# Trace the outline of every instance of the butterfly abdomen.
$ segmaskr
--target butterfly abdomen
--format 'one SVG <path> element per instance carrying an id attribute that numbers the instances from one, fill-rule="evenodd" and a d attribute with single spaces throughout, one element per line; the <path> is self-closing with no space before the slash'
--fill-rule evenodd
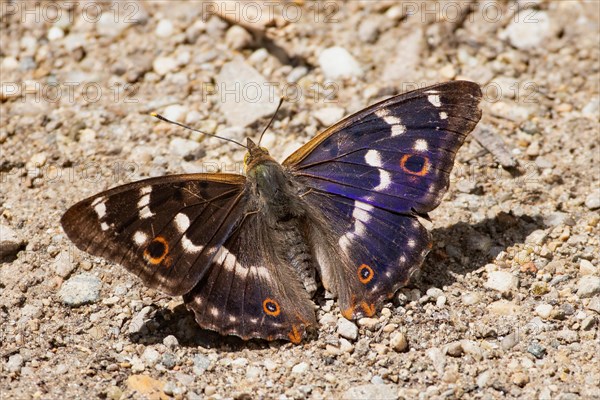
<path id="1" fill-rule="evenodd" d="M 308 244 L 307 238 L 302 232 L 301 226 L 303 218 L 296 217 L 285 221 L 279 221 L 274 228 L 273 233 L 278 237 L 273 239 L 280 244 L 279 248 L 281 253 L 281 257 L 289 264 L 298 275 L 304 287 L 311 298 L 317 290 L 316 269 L 311 250 Z"/>

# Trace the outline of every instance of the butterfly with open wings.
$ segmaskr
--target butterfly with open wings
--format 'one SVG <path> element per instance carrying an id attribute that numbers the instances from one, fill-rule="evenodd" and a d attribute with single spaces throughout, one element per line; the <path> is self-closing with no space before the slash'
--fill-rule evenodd
<path id="1" fill-rule="evenodd" d="M 438 206 L 447 188 L 456 153 L 480 119 L 481 90 L 477 84 L 465 81 L 455 81 L 431 86 L 389 98 L 349 116 L 320 133 L 280 164 L 249 138 L 244 162 L 246 174 L 187 174 L 152 178 L 110 189 L 75 204 L 62 217 L 61 223 L 67 235 L 80 249 L 123 265 L 147 285 L 170 295 L 181 295 L 202 328 L 244 338 L 283 339 L 299 344 L 309 329 L 317 325 L 312 297 L 320 284 L 337 297 L 342 316 L 349 319 L 374 315 L 379 307 L 407 282 L 413 272 L 419 268 L 431 246 L 430 235 L 417 219 Z"/>

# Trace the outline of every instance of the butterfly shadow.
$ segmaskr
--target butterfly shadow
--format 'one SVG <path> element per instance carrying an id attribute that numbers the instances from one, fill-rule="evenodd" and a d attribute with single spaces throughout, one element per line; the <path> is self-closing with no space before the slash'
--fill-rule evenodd
<path id="1" fill-rule="evenodd" d="M 188 310 L 183 303 L 171 309 L 167 308 L 156 309 L 133 333 L 129 333 L 129 338 L 132 343 L 151 345 L 163 343 L 168 336 L 176 336 L 179 346 L 194 348 L 198 347 L 209 348 L 217 348 L 221 351 L 230 352 L 236 352 L 243 349 L 258 350 L 284 346 L 289 343 L 282 340 L 268 341 L 260 339 L 243 340 L 239 337 L 231 335 L 222 335 L 214 331 L 203 329 L 196 323 L 193 312 Z"/>
<path id="2" fill-rule="evenodd" d="M 412 284 L 426 291 L 430 286 L 439 288 L 455 283 L 457 275 L 465 275 L 482 267 L 494 261 L 499 253 L 518 243 L 523 243 L 528 235 L 536 230 L 545 228 L 541 216 L 530 216 L 526 215 L 516 216 L 511 213 L 502 212 L 493 218 L 486 219 L 476 224 L 471 224 L 460 222 L 451 226 L 435 229 L 431 232 L 433 239 L 433 248 L 426 260 L 417 279 Z"/>

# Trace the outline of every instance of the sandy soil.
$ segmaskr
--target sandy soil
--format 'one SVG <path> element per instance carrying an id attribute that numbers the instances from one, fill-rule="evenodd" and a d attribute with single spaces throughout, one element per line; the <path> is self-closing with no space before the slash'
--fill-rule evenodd
<path id="1" fill-rule="evenodd" d="M 530 2 L 454 1 L 428 2 L 361 1 L 312 3 L 299 0 L 276 6 L 269 2 L 229 3 L 145 1 L 103 2 L 1 2 L 0 183 L 0 242 L 1 398 L 10 399 L 109 398 L 189 399 L 472 398 L 585 399 L 600 398 L 598 323 L 600 311 L 599 234 L 600 229 L 599 30 L 600 3 L 593 1 Z M 298 346 L 283 342 L 243 341 L 200 330 L 180 300 L 148 289 L 121 267 L 77 251 L 62 232 L 59 222 L 62 213 L 76 201 L 118 184 L 170 173 L 239 170 L 244 152 L 236 147 L 150 118 L 151 110 L 230 138 L 256 137 L 268 119 L 280 91 L 290 96 L 264 141 L 279 160 L 336 119 L 387 96 L 419 86 L 453 79 L 470 79 L 484 87 L 483 118 L 476 131 L 459 152 L 450 189 L 440 207 L 431 214 L 434 246 L 418 278 L 375 316 L 347 325 L 334 301 L 318 296 L 319 336 Z M 323 50 L 336 46 L 343 49 L 332 61 Z M 244 82 L 228 93 L 222 83 Z M 482 145 L 485 132 L 497 143 Z"/>

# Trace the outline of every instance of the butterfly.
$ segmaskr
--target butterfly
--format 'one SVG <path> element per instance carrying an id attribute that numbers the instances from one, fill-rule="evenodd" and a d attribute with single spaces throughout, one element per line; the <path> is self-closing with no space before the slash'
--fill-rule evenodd
<path id="1" fill-rule="evenodd" d="M 418 219 L 438 206 L 447 188 L 456 153 L 480 119 L 481 90 L 477 84 L 466 81 L 452 81 L 423 88 L 395 96 L 368 107 L 342 120 L 320 133 L 280 164 L 270 156 L 268 150 L 247 139 L 247 153 L 244 160 L 245 175 L 221 173 L 185 174 L 151 178 L 124 185 L 99 193 L 72 206 L 61 219 L 63 230 L 79 249 L 122 265 L 149 286 L 172 296 L 182 295 L 187 308 L 193 311 L 199 327 L 243 338 L 284 339 L 298 344 L 317 324 L 312 297 L 320 285 L 336 296 L 343 317 L 350 319 L 373 315 L 419 269 L 432 245 L 430 235 Z"/>

